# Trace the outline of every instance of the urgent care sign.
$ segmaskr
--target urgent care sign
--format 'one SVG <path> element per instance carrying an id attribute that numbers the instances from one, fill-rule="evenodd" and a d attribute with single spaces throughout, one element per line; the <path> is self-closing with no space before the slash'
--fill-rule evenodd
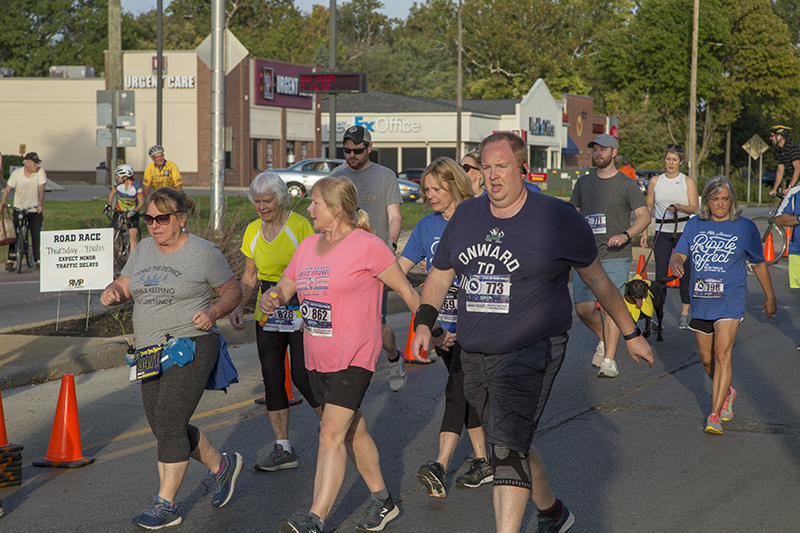
<path id="1" fill-rule="evenodd" d="M 310 70 L 310 66 L 275 62 L 256 59 L 255 64 L 255 71 L 254 75 L 255 85 L 255 104 L 260 105 L 312 110 L 312 94 L 300 94 L 299 73 L 306 73 Z"/>

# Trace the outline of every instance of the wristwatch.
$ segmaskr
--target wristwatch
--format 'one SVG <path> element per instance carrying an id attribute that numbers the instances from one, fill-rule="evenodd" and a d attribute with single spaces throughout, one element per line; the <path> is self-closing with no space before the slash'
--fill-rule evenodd
<path id="1" fill-rule="evenodd" d="M 398 246 L 397 247 L 397 243 L 393 242 L 390 242 L 389 245 L 393 247 L 394 251 L 396 251 Z"/>
<path id="2" fill-rule="evenodd" d="M 437 325 L 431 332 L 432 337 L 438 337 L 444 333 L 443 327 L 441 325 Z"/>
<path id="3" fill-rule="evenodd" d="M 639 327 L 637 326 L 634 331 L 630 334 L 626 335 L 623 335 L 623 340 L 627 341 L 631 340 L 641 335 L 641 331 Z"/>

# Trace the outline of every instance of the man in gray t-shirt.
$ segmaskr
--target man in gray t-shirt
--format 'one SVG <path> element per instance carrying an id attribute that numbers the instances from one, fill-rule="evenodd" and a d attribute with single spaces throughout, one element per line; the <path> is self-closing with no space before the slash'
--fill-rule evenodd
<path id="1" fill-rule="evenodd" d="M 643 196 L 635 181 L 617 170 L 614 163 L 618 150 L 618 141 L 609 134 L 601 134 L 589 143 L 597 170 L 578 179 L 575 185 L 570 202 L 583 214 L 593 231 L 602 265 L 612 282 L 622 290 L 629 276 L 631 257 L 632 239 L 646 229 L 650 222 L 650 215 Z M 578 276 L 573 276 L 573 296 L 576 312 L 582 322 L 598 336 L 599 341 L 591 364 L 600 368 L 597 376 L 613 378 L 619 374 L 615 360 L 615 354 L 619 341 L 620 331 L 603 308 L 599 314 L 596 310 L 596 298 Z M 629 223 L 632 213 L 636 216 L 633 224 Z"/>
<path id="2" fill-rule="evenodd" d="M 347 163 L 338 167 L 332 171 L 331 175 L 346 177 L 353 181 L 358 191 L 359 208 L 367 212 L 376 235 L 396 252 L 402 221 L 400 206 L 402 200 L 396 174 L 391 170 L 369 160 L 372 149 L 371 133 L 363 126 L 350 126 L 343 135 L 344 155 Z M 394 332 L 385 323 L 387 293 L 384 292 L 382 311 L 382 329 L 383 347 L 389 358 L 391 375 L 390 382 L 392 390 L 399 391 L 404 387 L 406 382 L 402 358 L 398 354 Z"/>

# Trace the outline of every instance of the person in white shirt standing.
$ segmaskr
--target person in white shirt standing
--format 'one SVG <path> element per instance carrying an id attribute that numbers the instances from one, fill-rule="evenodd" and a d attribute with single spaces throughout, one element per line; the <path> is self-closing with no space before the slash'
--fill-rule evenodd
<path id="1" fill-rule="evenodd" d="M 27 215 L 29 220 L 32 240 L 33 256 L 37 264 L 38 270 L 40 257 L 40 236 L 43 218 L 43 203 L 47 178 L 44 169 L 40 167 L 42 161 L 36 152 L 29 152 L 23 159 L 24 167 L 14 171 L 10 176 L 0 201 L 0 209 L 5 208 L 9 193 L 14 189 L 14 207 L 19 209 L 30 210 Z M 13 270 L 13 260 L 16 256 L 16 249 L 15 244 L 10 244 L 6 270 Z M 16 227 L 17 221 L 15 217 L 14 222 Z"/>

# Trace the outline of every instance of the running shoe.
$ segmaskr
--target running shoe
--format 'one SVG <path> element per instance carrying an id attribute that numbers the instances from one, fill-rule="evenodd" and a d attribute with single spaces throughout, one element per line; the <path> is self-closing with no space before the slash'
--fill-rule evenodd
<path id="1" fill-rule="evenodd" d="M 279 533 L 323 533 L 314 520 L 308 514 L 297 513 L 294 517 L 285 518 L 279 522 L 278 529 Z"/>
<path id="2" fill-rule="evenodd" d="M 426 487 L 430 496 L 435 497 L 442 498 L 446 497 L 446 490 L 447 484 L 446 477 L 446 473 L 443 466 L 439 463 L 434 461 L 429 461 L 419 469 L 416 475 L 419 482 Z"/>
<path id="3" fill-rule="evenodd" d="M 571 528 L 575 520 L 574 516 L 562 502 L 563 511 L 561 515 L 557 520 L 539 515 L 538 518 L 538 525 L 535 533 L 565 533 Z"/>
<path id="4" fill-rule="evenodd" d="M 619 374 L 615 361 L 612 359 L 605 358 L 600 366 L 600 369 L 598 373 L 598 377 L 602 377 L 611 378 L 617 377 Z"/>
<path id="5" fill-rule="evenodd" d="M 151 506 L 142 513 L 132 519 L 132 523 L 139 527 L 150 530 L 156 530 L 171 526 L 181 524 L 182 518 L 177 511 L 177 506 L 172 506 L 168 501 L 161 497 L 156 496 Z"/>
<path id="6" fill-rule="evenodd" d="M 713 413 L 708 416 L 706 426 L 704 431 L 707 433 L 716 434 L 723 434 L 722 427 L 720 421 L 720 413 Z"/>
<path id="7" fill-rule="evenodd" d="M 467 472 L 458 477 L 456 481 L 457 486 L 468 488 L 476 488 L 483 484 L 492 482 L 494 478 L 493 469 L 489 462 L 483 458 L 468 458 L 467 461 L 471 461 L 471 465 Z"/>
<path id="8" fill-rule="evenodd" d="M 396 351 L 399 358 L 395 361 L 389 361 L 390 377 L 389 383 L 392 391 L 397 392 L 403 390 L 407 383 L 407 378 L 404 366 L 404 358 L 399 349 Z"/>
<path id="9" fill-rule="evenodd" d="M 366 511 L 364 518 L 356 524 L 356 531 L 361 532 L 369 532 L 382 531 L 389 522 L 399 515 L 399 509 L 393 502 L 391 495 L 384 500 L 378 500 L 373 498 Z"/>
<path id="10" fill-rule="evenodd" d="M 234 491 L 236 481 L 241 471 L 243 461 L 242 457 L 237 451 L 232 454 L 224 453 L 223 455 L 224 468 L 222 472 L 215 475 L 216 489 L 212 499 L 212 506 L 217 507 L 222 507 L 230 501 Z"/>
<path id="11" fill-rule="evenodd" d="M 282 469 L 287 469 L 296 468 L 298 465 L 296 454 L 285 450 L 282 445 L 276 443 L 273 450 L 265 461 L 256 462 L 254 466 L 256 470 L 267 471 L 274 471 Z"/>
<path id="12" fill-rule="evenodd" d="M 605 346 L 604 341 L 600 340 L 597 345 L 594 353 L 592 359 L 592 365 L 599 368 L 601 366 L 605 356 Z"/>
<path id="13" fill-rule="evenodd" d="M 689 324 L 691 319 L 690 315 L 686 314 L 682 314 L 680 317 L 679 322 L 679 329 L 684 330 L 688 330 L 689 328 Z"/>
<path id="14" fill-rule="evenodd" d="M 733 411 L 732 406 L 737 394 L 736 390 L 731 386 L 729 389 L 729 394 L 724 401 L 720 415 L 721 421 L 728 421 L 732 420 L 733 416 Z"/>
<path id="15" fill-rule="evenodd" d="M 10 271 L 9 272 L 14 270 L 15 265 L 11 260 L 7 261 L 5 268 L 6 271 Z"/>

